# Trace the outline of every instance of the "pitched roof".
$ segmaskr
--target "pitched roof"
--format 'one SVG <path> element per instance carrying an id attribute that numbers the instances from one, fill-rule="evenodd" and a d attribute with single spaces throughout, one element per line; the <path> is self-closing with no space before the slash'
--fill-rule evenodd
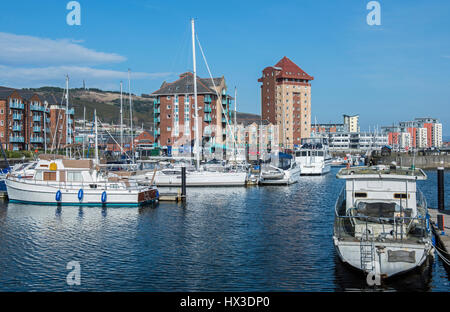
<path id="1" fill-rule="evenodd" d="M 193 73 L 187 72 L 180 75 L 178 80 L 171 83 L 168 83 L 164 81 L 159 90 L 155 91 L 150 95 L 161 95 L 184 94 L 190 94 L 194 93 L 193 78 Z M 200 78 L 197 75 L 197 94 L 216 94 L 213 88 L 213 84 L 211 80 L 212 79 Z M 216 86 L 220 85 L 224 79 L 223 75 L 221 78 L 213 78 Z"/>
<path id="2" fill-rule="evenodd" d="M 279 76 L 283 78 L 291 78 L 298 79 L 313 80 L 314 78 L 315 77 L 309 75 L 305 72 L 298 66 L 288 58 L 285 56 L 273 67 L 278 67 L 280 68 L 280 72 Z"/>

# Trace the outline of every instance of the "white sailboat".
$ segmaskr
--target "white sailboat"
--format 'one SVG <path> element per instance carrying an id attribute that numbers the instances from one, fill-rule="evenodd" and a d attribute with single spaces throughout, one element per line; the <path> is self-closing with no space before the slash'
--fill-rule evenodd
<path id="1" fill-rule="evenodd" d="M 215 171 L 210 168 L 201 166 L 200 161 L 201 146 L 199 146 L 200 141 L 199 121 L 197 93 L 197 73 L 196 66 L 195 33 L 195 24 L 194 19 L 191 19 L 192 39 L 193 63 L 193 75 L 194 97 L 194 130 L 195 134 L 193 154 L 194 152 L 195 170 L 186 170 L 186 186 L 200 186 L 204 187 L 221 186 L 246 186 L 247 172 L 240 170 L 219 170 Z M 154 180 L 155 186 L 181 186 L 181 167 L 173 169 L 165 169 L 157 171 Z M 151 170 L 142 174 L 130 177 L 140 183 L 147 183 L 153 180 L 153 171 Z"/>

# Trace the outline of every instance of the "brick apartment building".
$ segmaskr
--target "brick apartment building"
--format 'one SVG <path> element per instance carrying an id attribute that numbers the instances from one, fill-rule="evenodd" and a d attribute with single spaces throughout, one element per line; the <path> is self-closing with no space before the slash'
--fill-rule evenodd
<path id="1" fill-rule="evenodd" d="M 61 106 L 53 95 L 43 96 L 28 90 L 23 90 L 4 87 L 0 87 L 0 139 L 4 149 L 17 151 L 24 150 L 33 150 L 38 149 L 43 150 L 45 138 L 47 139 L 47 147 L 51 147 L 53 141 L 57 146 L 65 143 L 65 122 L 61 125 L 61 121 L 57 123 L 58 118 L 65 121 L 65 108 Z M 69 134 L 71 137 L 68 141 L 69 145 L 73 140 L 73 132 L 74 128 L 73 117 L 74 112 L 72 108 L 69 112 L 70 116 L 69 121 Z M 56 126 L 58 123 L 58 130 Z"/>
<path id="2" fill-rule="evenodd" d="M 270 121 L 273 124 L 279 126 L 279 141 L 282 147 L 291 149 L 301 145 L 301 139 L 311 137 L 311 85 L 310 81 L 314 79 L 288 58 L 284 57 L 274 66 L 270 66 L 265 68 L 262 73 L 262 77 L 257 81 L 261 83 L 261 105 L 262 119 Z"/>
<path id="3" fill-rule="evenodd" d="M 194 105 L 194 98 L 193 73 L 187 72 L 180 75 L 176 81 L 170 83 L 164 82 L 159 89 L 150 95 L 155 97 L 154 105 L 154 122 L 155 126 L 154 135 L 155 141 L 162 149 L 169 148 L 176 154 L 177 149 L 182 149 L 192 145 L 195 138 Z M 214 83 L 209 79 L 197 77 L 197 101 L 199 120 L 199 136 L 202 141 L 202 146 L 208 144 L 215 149 L 220 148 L 226 149 L 226 145 L 232 135 L 228 126 L 231 122 L 231 115 L 230 106 L 232 99 L 227 93 L 227 88 L 224 77 L 218 78 L 214 78 Z"/>

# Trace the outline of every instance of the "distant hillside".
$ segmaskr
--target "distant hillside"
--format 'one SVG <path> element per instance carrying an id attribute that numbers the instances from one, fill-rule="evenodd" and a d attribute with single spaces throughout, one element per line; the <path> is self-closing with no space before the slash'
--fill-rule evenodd
<path id="1" fill-rule="evenodd" d="M 114 91 L 105 91 L 98 89 L 86 89 L 69 89 L 70 104 L 75 108 L 75 119 L 83 119 L 83 108 L 86 107 L 86 119 L 93 119 L 94 109 L 97 109 L 97 114 L 102 122 L 105 122 L 118 124 L 120 121 L 120 92 Z M 143 123 L 145 129 L 149 129 L 153 123 L 153 101 L 151 98 L 138 96 L 132 94 L 133 112 L 133 122 L 136 127 L 141 127 Z M 64 89 L 55 87 L 43 87 L 35 89 L 28 89 L 40 94 L 44 94 L 53 93 L 57 99 L 62 99 Z M 127 93 L 123 93 L 123 113 L 124 123 L 129 123 L 129 98 Z"/>
<path id="2" fill-rule="evenodd" d="M 86 119 L 92 120 L 95 108 L 101 121 L 110 123 L 119 124 L 120 120 L 120 92 L 116 91 L 105 91 L 98 89 L 89 89 L 87 90 L 80 88 L 69 89 L 69 94 L 70 98 L 69 103 L 75 108 L 75 119 L 83 119 L 83 108 L 86 107 Z M 144 124 L 144 129 L 148 129 L 153 126 L 153 99 L 148 95 L 139 96 L 132 94 L 133 112 L 133 122 L 136 127 L 140 127 Z M 57 99 L 62 99 L 63 95 L 64 89 L 56 87 L 49 87 L 44 87 L 27 89 L 43 95 L 50 94 L 54 94 Z M 237 112 L 237 122 L 247 124 L 254 122 L 260 122 L 260 116 L 255 114 Z M 123 105 L 124 123 L 129 124 L 129 102 L 128 93 L 123 93 Z"/>

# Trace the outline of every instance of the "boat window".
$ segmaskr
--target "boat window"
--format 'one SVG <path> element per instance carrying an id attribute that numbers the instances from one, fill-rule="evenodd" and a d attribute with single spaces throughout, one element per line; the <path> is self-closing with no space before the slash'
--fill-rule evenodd
<path id="1" fill-rule="evenodd" d="M 67 181 L 70 182 L 82 182 L 82 177 L 81 172 L 75 171 L 68 171 L 67 174 Z"/>
<path id="2" fill-rule="evenodd" d="M 97 188 L 97 184 L 89 184 L 90 188 L 96 189 Z"/>
<path id="3" fill-rule="evenodd" d="M 307 156 L 307 151 L 303 151 L 302 154 L 302 156 Z"/>
<path id="4" fill-rule="evenodd" d="M 360 198 L 367 198 L 367 193 L 365 192 L 355 192 L 355 195 L 353 196 Z"/>
<path id="5" fill-rule="evenodd" d="M 317 154 L 319 156 L 323 156 L 324 155 L 323 151 L 318 151 Z"/>
<path id="6" fill-rule="evenodd" d="M 394 193 L 394 198 L 397 199 L 405 199 L 407 198 L 407 194 L 405 193 Z"/>
<path id="7" fill-rule="evenodd" d="M 46 181 L 56 181 L 56 171 L 52 171 L 50 172 L 44 172 L 43 175 L 43 180 Z"/>
<path id="8" fill-rule="evenodd" d="M 42 181 L 42 177 L 43 173 L 42 171 L 37 171 L 35 175 L 35 180 L 37 180 Z"/>

